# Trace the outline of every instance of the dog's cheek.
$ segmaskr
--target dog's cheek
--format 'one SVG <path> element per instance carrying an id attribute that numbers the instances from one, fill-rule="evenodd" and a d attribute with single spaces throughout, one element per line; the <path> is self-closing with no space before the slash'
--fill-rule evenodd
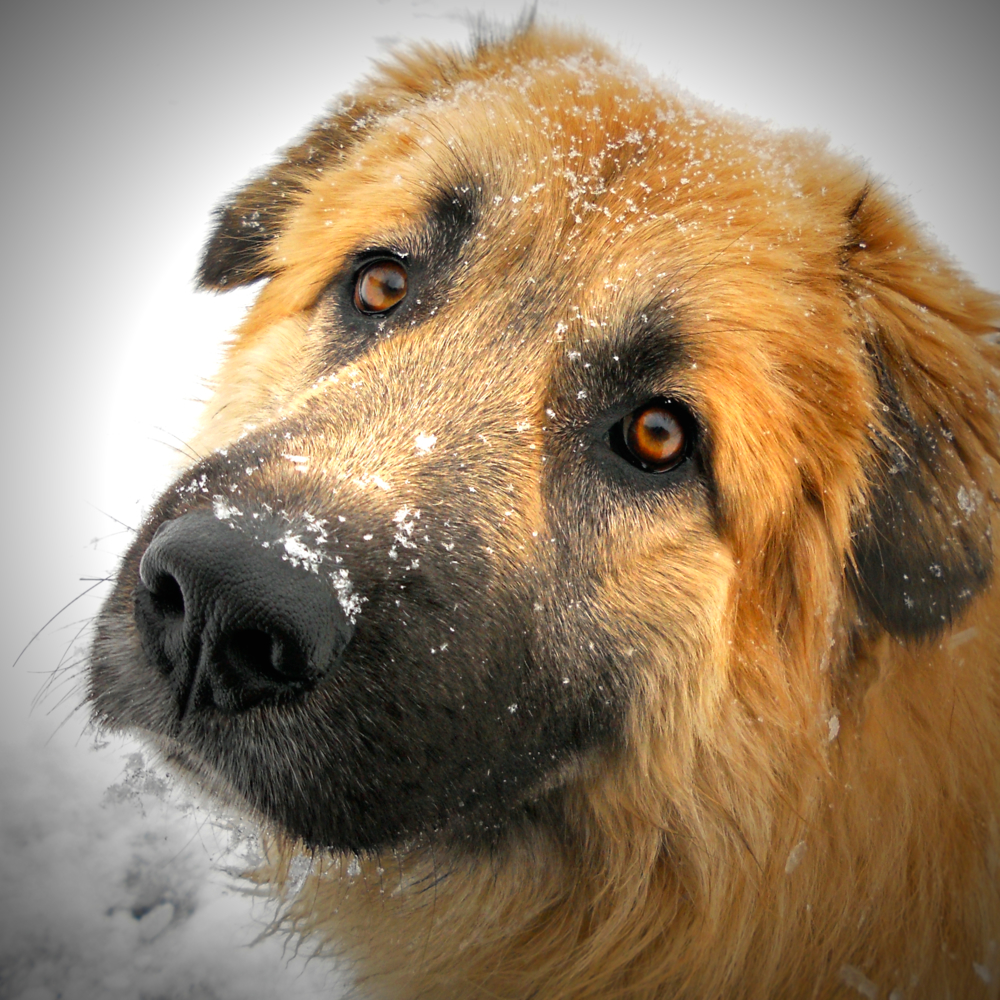
<path id="1" fill-rule="evenodd" d="M 614 576 L 602 583 L 600 600 L 620 640 L 633 695 L 628 725 L 633 736 L 641 732 L 643 738 L 628 740 L 632 745 L 649 741 L 652 731 L 668 738 L 676 717 L 695 718 L 703 714 L 691 706 L 706 706 L 717 700 L 725 687 L 729 646 L 728 611 L 735 572 L 732 556 L 707 525 L 692 517 L 682 540 L 658 541 L 635 553 Z"/>

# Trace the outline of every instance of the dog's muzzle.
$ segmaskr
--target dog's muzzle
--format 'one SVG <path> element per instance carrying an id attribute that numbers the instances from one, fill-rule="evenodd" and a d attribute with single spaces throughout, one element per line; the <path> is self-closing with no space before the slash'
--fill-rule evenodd
<path id="1" fill-rule="evenodd" d="M 286 700 L 310 689 L 332 669 L 353 634 L 353 625 L 342 608 L 325 573 L 289 560 L 275 540 L 279 526 L 260 521 L 251 533 L 202 509 L 162 523 L 143 555 L 134 596 L 135 620 L 146 657 L 167 677 L 177 702 L 178 719 L 191 711 L 214 708 L 225 713 L 238 713 L 259 704 Z"/>

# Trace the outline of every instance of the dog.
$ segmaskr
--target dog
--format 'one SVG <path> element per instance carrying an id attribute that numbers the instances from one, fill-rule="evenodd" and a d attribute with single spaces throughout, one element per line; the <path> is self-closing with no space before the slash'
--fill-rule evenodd
<path id="1" fill-rule="evenodd" d="M 994 563 L 1000 480 L 1000 301 L 965 278 L 880 183 L 812 135 L 773 133 L 663 89 L 587 36 L 525 24 L 462 53 L 421 46 L 398 54 L 219 208 L 198 276 L 209 290 L 262 283 L 254 306 L 233 338 L 193 447 L 202 455 L 155 503 L 127 553 L 95 629 L 88 679 L 91 714 L 100 726 L 137 733 L 210 795 L 255 817 L 269 841 L 268 877 L 285 900 L 285 924 L 348 959 L 366 996 L 453 998 L 997 998 L 1000 986 L 1000 597 Z"/>

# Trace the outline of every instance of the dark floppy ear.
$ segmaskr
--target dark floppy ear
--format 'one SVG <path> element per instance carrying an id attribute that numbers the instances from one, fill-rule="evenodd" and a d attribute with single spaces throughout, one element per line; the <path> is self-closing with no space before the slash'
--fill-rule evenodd
<path id="1" fill-rule="evenodd" d="M 535 12 L 532 6 L 507 30 L 494 29 L 481 19 L 474 28 L 471 51 L 466 55 L 430 44 L 418 44 L 394 52 L 387 60 L 376 64 L 376 70 L 357 94 L 345 99 L 340 106 L 313 126 L 301 140 L 284 150 L 278 162 L 235 192 L 215 210 L 215 226 L 205 246 L 197 274 L 199 287 L 223 290 L 273 276 L 274 270 L 268 255 L 270 244 L 280 233 L 289 212 L 315 175 L 339 165 L 348 149 L 358 143 L 381 118 L 417 101 L 424 101 L 470 75 L 474 77 L 509 48 L 522 48 L 524 59 L 532 55 L 532 48 L 546 52 L 565 43 L 575 53 L 580 45 L 570 35 L 564 38 L 534 31 Z"/>
<path id="2" fill-rule="evenodd" d="M 318 174 L 337 169 L 348 151 L 366 137 L 382 117 L 428 95 L 457 75 L 457 63 L 432 46 L 416 46 L 398 53 L 382 65 L 358 94 L 346 98 L 328 115 L 315 123 L 300 140 L 283 150 L 277 163 L 253 178 L 221 203 L 215 210 L 215 224 L 203 251 L 197 275 L 198 287 L 224 290 L 274 276 L 275 270 L 269 259 L 270 245 L 282 231 L 288 214 Z"/>
<path id="3" fill-rule="evenodd" d="M 1000 306 L 995 298 L 977 289 L 935 252 L 926 247 L 924 237 L 899 216 L 899 209 L 865 189 L 849 213 L 854 237 L 847 248 L 846 271 L 877 393 L 873 418 L 866 502 L 856 511 L 849 576 L 863 624 L 880 626 L 900 639 L 930 637 L 949 626 L 989 583 L 993 570 L 992 511 L 996 502 L 988 466 L 998 458 L 996 418 L 990 407 L 997 374 L 985 357 L 983 338 L 996 328 Z"/>
<path id="4" fill-rule="evenodd" d="M 360 109 L 352 107 L 314 125 L 302 140 L 284 150 L 279 161 L 261 174 L 254 177 L 220 204 L 214 211 L 215 224 L 203 250 L 197 274 L 198 287 L 222 290 L 248 284 L 273 275 L 274 271 L 268 260 L 268 251 L 271 243 L 282 231 L 287 213 L 305 191 L 308 179 L 341 159 L 345 150 L 358 139 Z"/>
<path id="5" fill-rule="evenodd" d="M 224 290 L 274 276 L 275 269 L 269 259 L 269 247 L 283 229 L 288 214 L 317 175 L 337 168 L 351 148 L 363 140 L 385 115 L 430 94 L 457 74 L 457 64 L 442 62 L 444 55 L 432 47 L 417 46 L 399 53 L 378 68 L 378 72 L 359 95 L 346 99 L 343 105 L 313 125 L 302 139 L 283 150 L 277 163 L 251 179 L 215 209 L 215 225 L 204 248 L 197 274 L 198 287 Z"/>
<path id="6" fill-rule="evenodd" d="M 385 116 L 450 88 L 462 79 L 485 71 L 510 48 L 522 48 L 525 59 L 535 50 L 549 52 L 554 46 L 567 45 L 575 53 L 580 45 L 571 35 L 564 38 L 534 31 L 534 7 L 530 8 L 507 30 L 492 29 L 481 19 L 474 30 L 471 51 L 466 55 L 430 44 L 418 44 L 394 52 L 386 61 L 376 64 L 376 70 L 357 94 L 345 99 L 340 106 L 313 126 L 301 140 L 284 150 L 278 162 L 235 192 L 215 210 L 215 225 L 205 246 L 197 274 L 199 287 L 223 290 L 273 276 L 275 270 L 269 259 L 269 246 L 282 231 L 287 215 L 317 173 L 336 168 L 347 151 Z"/>

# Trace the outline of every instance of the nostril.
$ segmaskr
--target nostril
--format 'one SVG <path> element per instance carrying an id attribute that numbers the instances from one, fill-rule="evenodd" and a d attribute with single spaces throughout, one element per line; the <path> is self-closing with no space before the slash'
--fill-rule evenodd
<path id="1" fill-rule="evenodd" d="M 296 642 L 286 636 L 257 629 L 241 629 L 225 634 L 218 643 L 217 656 L 219 664 L 224 670 L 228 669 L 236 677 L 259 677 L 283 684 L 307 680 L 309 672 L 307 658 Z"/>
<path id="2" fill-rule="evenodd" d="M 154 609 L 166 618 L 183 618 L 185 611 L 184 597 L 180 585 L 174 576 L 166 573 L 159 575 L 147 584 L 151 596 Z"/>

